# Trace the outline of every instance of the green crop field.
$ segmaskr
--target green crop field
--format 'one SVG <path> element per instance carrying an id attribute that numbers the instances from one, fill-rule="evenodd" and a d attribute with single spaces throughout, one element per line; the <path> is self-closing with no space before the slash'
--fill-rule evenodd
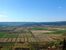
<path id="1" fill-rule="evenodd" d="M 4 37 L 7 38 L 17 38 L 19 36 L 16 34 L 8 34 Z"/>
<path id="2" fill-rule="evenodd" d="M 32 28 L 32 30 L 48 30 L 48 28 L 39 28 L 36 27 Z"/>
<path id="3" fill-rule="evenodd" d="M 47 34 L 62 34 L 66 33 L 66 30 L 59 30 L 55 31 L 46 33 Z M 45 33 L 44 32 L 44 34 L 45 34 Z"/>
<path id="4" fill-rule="evenodd" d="M 5 32 L 4 34 L 4 32 L 0 32 L 0 38 L 14 38 L 18 37 L 18 34 L 9 34 Z"/>
<path id="5" fill-rule="evenodd" d="M 15 44 L 16 43 L 6 42 L 2 43 L 1 41 L 0 46 L 11 46 Z"/>
<path id="6" fill-rule="evenodd" d="M 4 37 L 4 35 L 5 37 L 7 33 L 1 32 L 0 33 L 0 38 Z"/>

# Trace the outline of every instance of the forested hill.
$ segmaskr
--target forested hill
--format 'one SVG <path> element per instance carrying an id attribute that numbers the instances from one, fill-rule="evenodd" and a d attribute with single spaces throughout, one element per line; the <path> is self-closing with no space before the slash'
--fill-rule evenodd
<path id="1" fill-rule="evenodd" d="M 0 22 L 0 26 L 36 26 L 34 25 L 38 26 L 42 26 L 46 25 L 53 26 L 60 26 L 64 25 L 62 26 L 66 25 L 66 21 L 63 21 L 59 22 Z"/>

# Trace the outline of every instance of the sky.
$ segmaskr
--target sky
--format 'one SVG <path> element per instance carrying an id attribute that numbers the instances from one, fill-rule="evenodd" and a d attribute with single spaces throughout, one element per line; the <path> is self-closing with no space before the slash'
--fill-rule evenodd
<path id="1" fill-rule="evenodd" d="M 48 22 L 61 21 L 66 21 L 66 0 L 0 0 L 0 22 Z"/>

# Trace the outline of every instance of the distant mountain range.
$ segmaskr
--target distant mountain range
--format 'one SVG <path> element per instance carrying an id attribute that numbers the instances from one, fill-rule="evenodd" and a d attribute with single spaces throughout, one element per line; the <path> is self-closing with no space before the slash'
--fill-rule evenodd
<path id="1" fill-rule="evenodd" d="M 64 25 L 62 26 L 66 25 L 66 21 L 61 21 L 59 22 L 0 22 L 0 26 L 42 26 L 46 25 L 53 26 L 60 26 Z"/>

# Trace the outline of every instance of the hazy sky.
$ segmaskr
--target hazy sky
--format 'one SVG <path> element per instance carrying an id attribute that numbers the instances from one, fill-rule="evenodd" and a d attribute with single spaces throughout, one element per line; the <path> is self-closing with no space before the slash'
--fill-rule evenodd
<path id="1" fill-rule="evenodd" d="M 53 21 L 51 22 L 56 21 L 66 21 L 66 0 L 0 0 L 0 22 L 8 21 L 11 22 L 9 21 L 14 22 L 12 21 L 17 22 L 15 21 L 22 22 L 48 22 L 49 20 L 49 22 Z"/>

